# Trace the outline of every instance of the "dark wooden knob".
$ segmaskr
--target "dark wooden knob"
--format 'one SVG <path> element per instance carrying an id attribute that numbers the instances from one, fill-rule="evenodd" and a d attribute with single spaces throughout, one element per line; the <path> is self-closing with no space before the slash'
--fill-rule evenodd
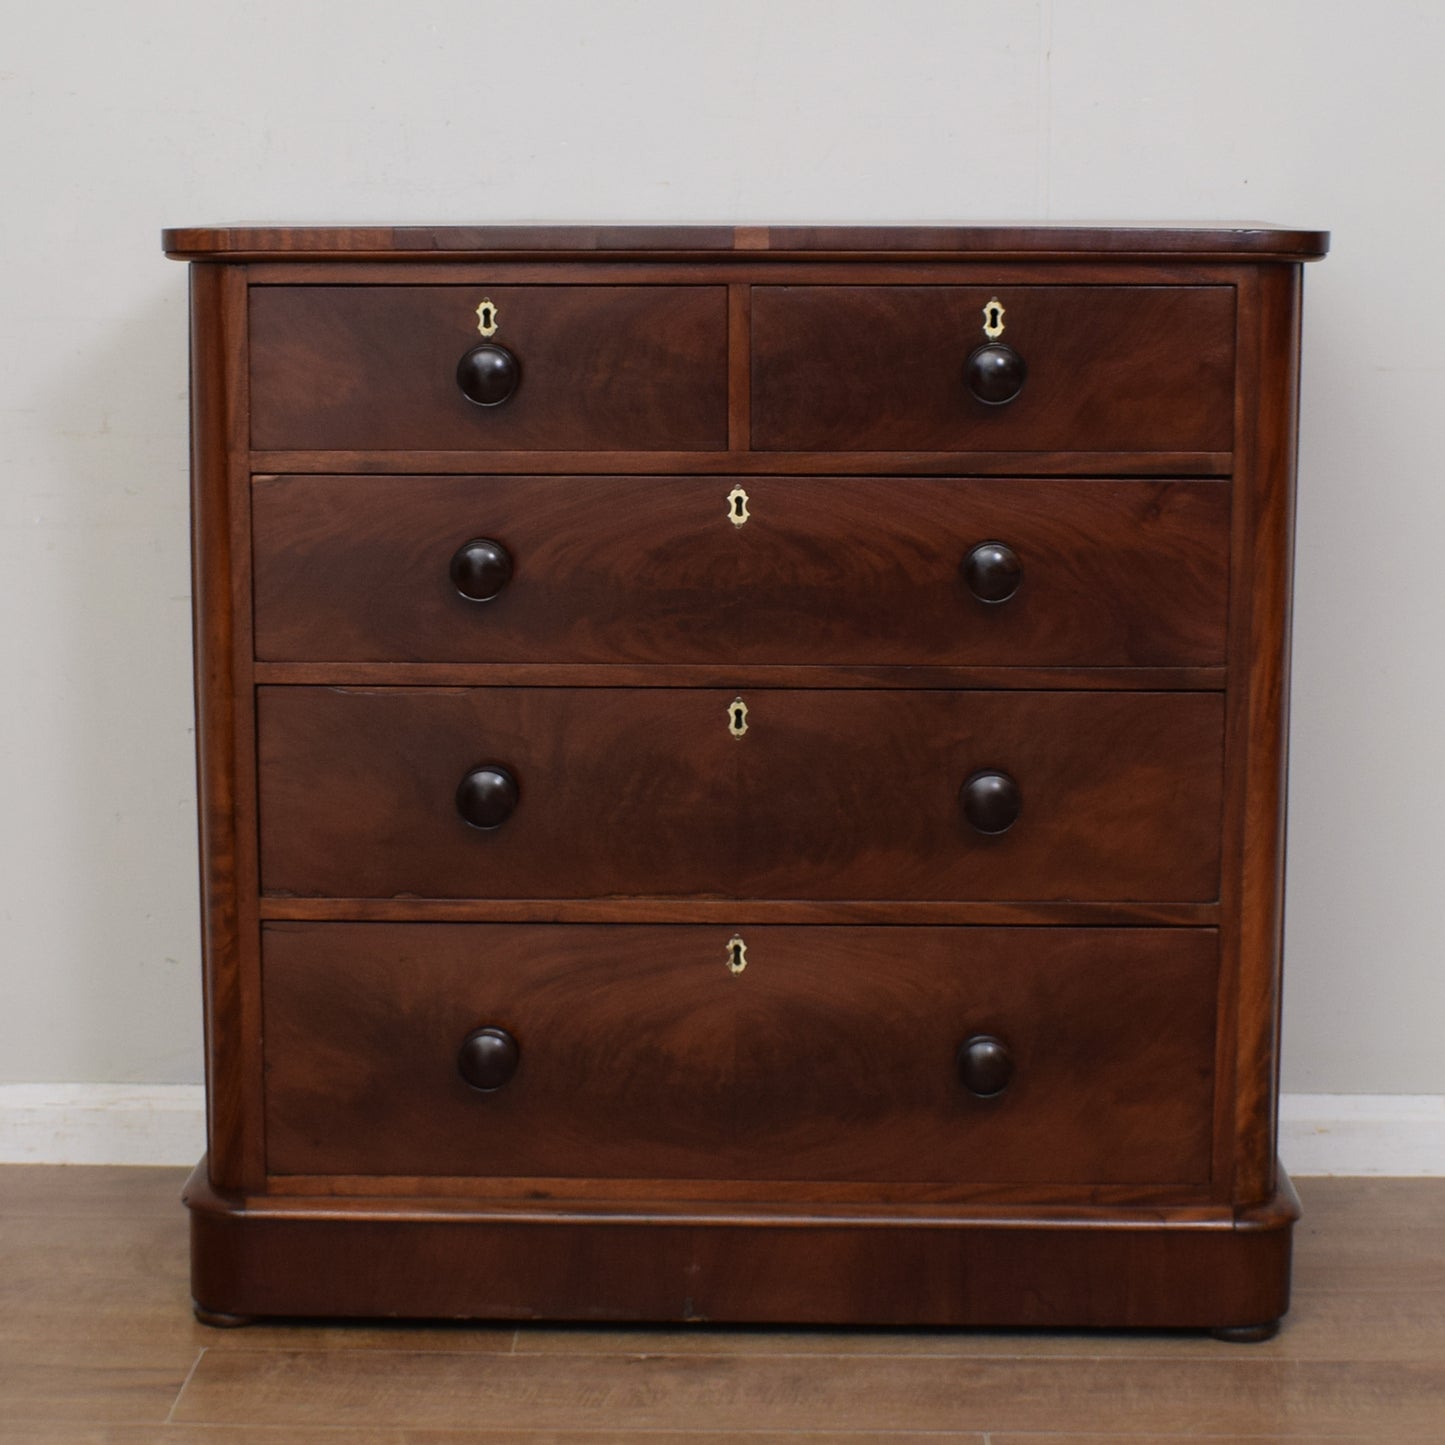
<path id="1" fill-rule="evenodd" d="M 469 541 L 457 550 L 450 562 L 450 578 L 457 591 L 464 597 L 479 602 L 493 599 L 503 590 L 512 577 L 513 565 L 511 556 L 502 544 L 489 538 L 478 538 Z"/>
<path id="2" fill-rule="evenodd" d="M 956 1064 L 959 1077 L 964 1087 L 977 1096 L 987 1098 L 999 1095 L 1008 1087 L 1014 1072 L 1013 1056 L 1005 1043 L 996 1037 L 989 1035 L 975 1035 L 963 1042 L 957 1051 Z"/>
<path id="3" fill-rule="evenodd" d="M 519 1065 L 520 1051 L 515 1038 L 503 1028 L 489 1026 L 476 1029 L 465 1038 L 458 1053 L 457 1066 L 462 1079 L 474 1089 L 484 1092 L 496 1091 L 510 1081 Z"/>
<path id="4" fill-rule="evenodd" d="M 960 788 L 960 802 L 967 820 L 979 833 L 1000 834 L 1008 830 L 1018 819 L 1022 806 L 1021 791 L 1016 781 L 1007 773 L 996 770 L 982 770 L 971 775 Z"/>
<path id="5" fill-rule="evenodd" d="M 989 541 L 978 544 L 966 557 L 963 568 L 965 579 L 970 589 L 979 600 L 988 603 L 998 603 L 1008 600 L 1017 591 L 1022 575 L 1021 563 L 1015 551 L 1005 543 Z"/>
<path id="6" fill-rule="evenodd" d="M 479 406 L 496 406 L 506 401 L 515 392 L 520 380 L 520 365 L 515 355 L 505 347 L 494 343 L 483 343 L 466 352 L 459 361 L 456 374 L 457 384 L 468 400 Z"/>
<path id="7" fill-rule="evenodd" d="M 964 364 L 965 381 L 973 395 L 981 402 L 990 405 L 1000 405 L 1010 402 L 1020 394 L 1027 376 L 1027 367 L 1021 355 L 1011 347 L 995 342 L 978 347 L 969 355 Z"/>
<path id="8" fill-rule="evenodd" d="M 458 812 L 470 826 L 484 830 L 499 827 L 511 816 L 519 801 L 519 789 L 515 778 L 509 770 L 501 765 L 489 764 L 474 768 L 464 776 L 457 788 L 455 799 Z"/>

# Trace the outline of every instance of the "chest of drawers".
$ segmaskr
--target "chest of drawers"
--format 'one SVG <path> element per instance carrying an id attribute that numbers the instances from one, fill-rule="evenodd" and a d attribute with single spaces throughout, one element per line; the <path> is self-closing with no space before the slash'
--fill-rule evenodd
<path id="1" fill-rule="evenodd" d="M 172 230 L 166 250 L 192 262 L 193 500 L 209 1143 L 190 1185 L 194 1297 L 202 1319 L 316 1315 L 1196 1327 L 1260 1337 L 1287 1309 L 1293 1194 L 1274 1160 L 1289 582 L 1301 262 L 1324 253 L 1325 236 L 1283 229 L 957 228 L 499 228 Z"/>

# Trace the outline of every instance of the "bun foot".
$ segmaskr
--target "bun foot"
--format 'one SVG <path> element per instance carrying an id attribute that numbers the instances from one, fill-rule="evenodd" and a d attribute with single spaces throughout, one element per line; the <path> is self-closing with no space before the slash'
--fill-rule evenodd
<path id="1" fill-rule="evenodd" d="M 1247 1344 L 1264 1342 L 1276 1336 L 1280 1326 L 1280 1321 L 1276 1319 L 1262 1324 L 1215 1328 L 1210 1331 L 1214 1338 L 1228 1343 Z"/>
<path id="2" fill-rule="evenodd" d="M 196 1320 L 205 1325 L 216 1328 L 237 1328 L 249 1325 L 254 1321 L 255 1316 L 212 1311 L 193 1301 L 193 1310 Z"/>

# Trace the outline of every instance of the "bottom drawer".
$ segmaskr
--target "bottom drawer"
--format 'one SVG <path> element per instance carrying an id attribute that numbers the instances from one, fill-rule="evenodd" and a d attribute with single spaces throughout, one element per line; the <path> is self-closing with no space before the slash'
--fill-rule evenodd
<path id="1" fill-rule="evenodd" d="M 587 926 L 274 922 L 263 930 L 267 1165 L 273 1174 L 798 1180 L 938 1183 L 1191 1184 L 1209 1179 L 1218 937 L 1213 929 L 845 927 Z M 464 1080 L 458 1062 L 465 1040 L 484 1027 L 505 1031 L 473 1046 L 485 1093 Z"/>

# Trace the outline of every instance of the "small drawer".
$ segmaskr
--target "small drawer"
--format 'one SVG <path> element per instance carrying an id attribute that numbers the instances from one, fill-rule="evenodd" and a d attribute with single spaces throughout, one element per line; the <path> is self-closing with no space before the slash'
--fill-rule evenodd
<path id="1" fill-rule="evenodd" d="M 260 659 L 284 661 L 366 661 L 926 664 L 1076 666 L 1220 665 L 1225 658 L 1230 489 L 1222 482 L 831 478 L 280 476 L 258 478 L 253 493 L 255 644 Z"/>
<path id="2" fill-rule="evenodd" d="M 263 942 L 267 1157 L 272 1174 L 822 1180 L 934 1183 L 1199 1184 L 1209 1179 L 1218 941 L 1213 929 L 584 926 L 343 923 L 266 925 Z M 734 971 L 738 939 L 745 947 L 743 972 Z"/>
<path id="3" fill-rule="evenodd" d="M 1210 901 L 1218 896 L 1224 707 L 1222 694 L 825 689 L 337 688 L 267 686 L 257 690 L 262 883 L 267 894 L 322 897 L 581 898 L 640 895 L 811 899 Z"/>
<path id="4" fill-rule="evenodd" d="M 1232 450 L 1235 325 L 1235 291 L 1229 286 L 1004 286 L 996 288 L 936 286 L 762 286 L 752 289 L 752 446 L 763 451 L 1226 452 Z M 1000 335 L 985 334 L 985 308 L 997 300 L 1002 308 Z"/>
<path id="5" fill-rule="evenodd" d="M 250 293 L 251 446 L 260 450 L 684 450 L 725 448 L 727 437 L 727 309 L 725 288 L 714 286 L 256 286 Z M 487 405 L 465 395 L 458 369 L 464 356 L 484 344 L 493 370 L 473 373 L 466 383 Z M 494 304 L 495 334 L 483 339 L 477 309 L 485 298 Z"/>

